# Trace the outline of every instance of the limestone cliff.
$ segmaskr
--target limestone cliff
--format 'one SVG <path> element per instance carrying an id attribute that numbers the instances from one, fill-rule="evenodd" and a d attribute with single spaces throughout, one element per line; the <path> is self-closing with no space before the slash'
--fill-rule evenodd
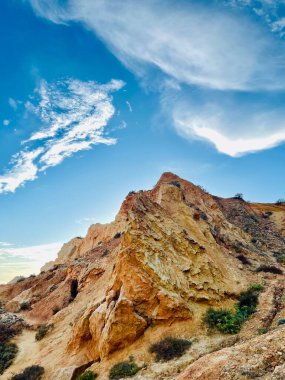
<path id="1" fill-rule="evenodd" d="M 77 374 L 89 367 L 99 374 L 99 380 L 108 379 L 108 370 L 115 363 L 133 354 L 139 363 L 148 363 L 148 367 L 136 374 L 136 379 L 173 379 L 190 364 L 189 368 L 178 379 L 210 379 L 211 365 L 216 372 L 215 379 L 239 378 L 225 376 L 221 369 L 228 357 L 251 345 L 248 339 L 253 339 L 253 347 L 259 347 L 256 332 L 259 327 L 272 328 L 278 318 L 285 317 L 284 303 L 280 301 L 284 296 L 283 255 L 285 259 L 285 205 L 277 205 L 248 203 L 239 198 L 224 199 L 210 195 L 201 188 L 170 173 L 164 173 L 154 188 L 149 191 L 131 192 L 124 201 L 114 222 L 106 225 L 96 224 L 90 227 L 85 238 L 76 238 L 64 245 L 55 261 L 47 264 L 39 275 L 0 287 L 0 298 L 8 313 L 17 313 L 31 326 L 15 339 L 21 350 L 14 363 L 3 375 L 7 380 L 13 372 L 34 364 L 41 364 L 45 369 L 45 379 L 75 379 Z M 264 306 L 245 324 L 238 337 L 240 342 L 218 333 L 209 335 L 202 323 L 203 316 L 209 307 L 221 308 L 232 307 L 240 293 L 253 283 L 264 283 L 268 294 L 259 304 Z M 192 339 L 193 347 L 184 357 L 169 365 L 155 363 L 149 351 L 149 345 L 168 335 Z M 32 338 L 34 328 L 43 323 L 48 323 L 54 326 L 42 342 L 35 342 Z M 271 332 L 273 339 L 281 338 L 284 333 L 281 327 Z M 194 360 L 214 350 L 218 350 L 205 358 L 206 367 L 202 359 Z M 273 274 L 261 268 L 274 267 L 279 274 Z M 22 303 L 29 303 L 29 309 L 22 310 Z M 27 353 L 27 339 L 33 355 Z M 276 298 L 279 289 L 279 303 L 276 307 Z M 199 372 L 199 361 L 204 369 Z M 231 347 L 218 351 L 225 345 Z M 236 370 L 226 372 L 232 375 Z"/>

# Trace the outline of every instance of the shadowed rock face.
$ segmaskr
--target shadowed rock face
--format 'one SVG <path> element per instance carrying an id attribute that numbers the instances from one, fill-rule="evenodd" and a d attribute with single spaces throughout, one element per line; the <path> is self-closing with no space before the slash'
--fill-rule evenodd
<path id="1" fill-rule="evenodd" d="M 232 307 L 238 294 L 251 283 L 268 282 L 269 286 L 276 276 L 269 273 L 255 272 L 262 265 L 272 265 L 282 270 L 283 266 L 276 261 L 276 253 L 285 252 L 285 206 L 254 204 L 235 199 L 224 199 L 212 196 L 199 187 L 171 173 L 164 173 L 154 188 L 149 191 L 132 192 L 126 197 L 114 222 L 106 225 L 96 224 L 91 226 L 85 238 L 76 238 L 65 244 L 55 261 L 47 264 L 38 276 L 0 287 L 0 296 L 7 310 L 20 312 L 22 302 L 29 302 L 31 309 L 21 312 L 25 318 L 35 324 L 44 323 L 53 323 L 55 328 L 46 339 L 47 344 L 39 349 L 37 359 L 46 369 L 47 379 L 59 373 L 66 373 L 89 362 L 97 363 L 102 372 L 102 380 L 108 363 L 130 349 L 139 352 L 149 360 L 148 347 L 155 337 L 174 331 L 176 335 L 189 336 L 207 334 L 200 320 L 208 307 Z M 76 280 L 77 287 L 75 297 L 71 289 Z M 284 309 L 280 306 L 274 317 L 279 315 Z M 159 375 L 144 374 L 154 379 Z M 266 308 L 269 314 L 274 306 Z M 204 353 L 214 348 L 209 346 Z M 55 347 L 53 341 L 59 342 Z"/>

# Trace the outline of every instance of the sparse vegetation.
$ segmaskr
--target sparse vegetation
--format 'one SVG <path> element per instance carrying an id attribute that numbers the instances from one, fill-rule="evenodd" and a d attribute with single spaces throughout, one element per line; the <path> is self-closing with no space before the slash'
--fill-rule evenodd
<path id="1" fill-rule="evenodd" d="M 208 216 L 203 212 L 201 212 L 200 215 L 202 220 L 207 221 L 208 220 Z"/>
<path id="2" fill-rule="evenodd" d="M 242 193 L 238 193 L 234 195 L 236 196 L 232 197 L 235 199 L 244 201 L 244 195 Z"/>
<path id="3" fill-rule="evenodd" d="M 267 333 L 268 331 L 268 329 L 266 328 L 259 328 L 257 331 L 258 335 L 262 335 Z"/>
<path id="4" fill-rule="evenodd" d="M 264 212 L 262 215 L 263 218 L 266 219 L 270 218 L 270 217 L 273 213 L 270 211 L 266 211 L 268 212 Z"/>
<path id="5" fill-rule="evenodd" d="M 32 365 L 34 366 L 28 367 L 21 373 L 16 375 L 15 375 L 10 379 L 12 380 L 40 380 L 42 377 L 44 373 L 44 368 L 40 366 L 36 365 Z"/>
<path id="6" fill-rule="evenodd" d="M 197 185 L 198 188 L 204 192 L 208 194 L 208 191 L 202 186 L 201 185 Z"/>
<path id="7" fill-rule="evenodd" d="M 261 272 L 277 274 L 283 274 L 283 271 L 279 268 L 272 265 L 267 265 L 263 264 L 259 266 L 256 270 L 257 272 Z"/>
<path id="8" fill-rule="evenodd" d="M 106 257 L 108 255 L 108 251 L 109 250 L 105 249 L 102 254 L 101 257 Z"/>
<path id="9" fill-rule="evenodd" d="M 285 325 L 285 318 L 282 318 L 278 320 L 277 324 L 278 326 L 283 325 Z"/>
<path id="10" fill-rule="evenodd" d="M 20 305 L 20 307 L 22 311 L 26 311 L 31 310 L 31 305 L 29 301 L 24 301 L 26 302 L 22 302 Z"/>
<path id="11" fill-rule="evenodd" d="M 18 349 L 16 345 L 12 343 L 0 343 L 0 375 L 2 375 L 7 368 L 11 365 L 16 355 L 17 355 Z"/>
<path id="12" fill-rule="evenodd" d="M 179 339 L 171 337 L 166 337 L 166 338 L 157 343 L 153 344 L 150 348 L 150 352 L 155 354 L 156 356 L 156 361 L 167 361 L 180 357 L 189 349 L 192 344 L 192 342 L 188 340 L 184 339 Z"/>
<path id="13" fill-rule="evenodd" d="M 79 377 L 78 376 L 76 380 L 95 380 L 98 376 L 97 374 L 92 371 L 89 370 L 82 374 Z"/>
<path id="14" fill-rule="evenodd" d="M 8 342 L 14 337 L 14 336 L 20 332 L 22 328 L 16 324 L 12 326 L 8 326 L 5 324 L 0 322 L 0 375 L 2 375 L 5 370 L 12 364 L 13 360 L 17 354 L 18 350 L 17 346 L 13 343 Z"/>
<path id="15" fill-rule="evenodd" d="M 216 329 L 222 333 L 233 334 L 237 334 L 240 330 L 243 324 L 249 317 L 249 316 L 255 312 L 257 307 L 258 301 L 259 292 L 263 289 L 262 285 L 258 284 L 253 284 L 248 290 L 240 294 L 238 302 L 233 310 L 216 310 L 212 308 L 209 308 L 206 313 L 203 320 L 210 330 Z"/>
<path id="16" fill-rule="evenodd" d="M 281 251 L 279 252 L 274 252 L 273 255 L 278 263 L 283 264 L 285 264 L 285 251 Z"/>
<path id="17" fill-rule="evenodd" d="M 242 242 L 238 242 L 238 241 L 234 243 L 233 247 L 237 253 L 242 253 L 243 249 L 243 244 Z"/>
<path id="18" fill-rule="evenodd" d="M 16 281 L 16 283 L 19 283 L 25 280 L 25 277 L 24 276 L 20 276 Z"/>
<path id="19" fill-rule="evenodd" d="M 252 284 L 249 288 L 249 289 L 254 290 L 260 292 L 264 290 L 264 286 L 261 284 Z"/>
<path id="20" fill-rule="evenodd" d="M 2 344 L 6 343 L 11 339 L 22 330 L 20 326 L 18 327 L 15 325 L 11 326 L 7 326 L 6 324 L 0 322 L 0 345 L 2 342 Z"/>
<path id="21" fill-rule="evenodd" d="M 238 260 L 241 261 L 242 264 L 247 265 L 251 265 L 251 263 L 249 259 L 244 255 L 243 254 L 239 254 L 237 257 Z"/>
<path id="22" fill-rule="evenodd" d="M 275 203 L 277 205 L 285 205 L 285 199 L 281 198 L 282 199 L 278 199 Z"/>
<path id="23" fill-rule="evenodd" d="M 38 341 L 42 340 L 53 327 L 53 325 L 51 324 L 47 325 L 46 324 L 38 326 L 37 331 L 35 337 L 36 341 Z"/>
<path id="24" fill-rule="evenodd" d="M 134 361 L 134 357 L 130 357 L 128 361 L 121 362 L 114 365 L 111 369 L 109 375 L 109 379 L 120 379 L 130 377 L 132 377 L 138 373 L 142 368 L 143 367 L 139 367 Z"/>
<path id="25" fill-rule="evenodd" d="M 168 183 L 170 184 L 177 187 L 177 188 L 181 188 L 181 186 L 180 182 L 176 181 L 172 181 Z"/>

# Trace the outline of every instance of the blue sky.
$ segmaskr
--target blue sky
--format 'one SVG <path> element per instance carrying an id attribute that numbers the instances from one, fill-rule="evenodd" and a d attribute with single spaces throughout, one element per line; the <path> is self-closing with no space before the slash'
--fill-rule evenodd
<path id="1" fill-rule="evenodd" d="M 241 191 L 251 201 L 272 202 L 284 196 L 285 86 L 285 1 L 264 0 L 260 1 L 244 0 L 213 1 L 129 0 L 2 0 L 0 7 L 0 80 L 0 282 L 6 281 L 16 274 L 29 274 L 37 271 L 42 263 L 54 257 L 61 244 L 73 237 L 85 234 L 90 223 L 111 221 L 128 191 L 151 188 L 163 171 L 171 171 L 204 187 L 212 193 L 227 197 Z"/>

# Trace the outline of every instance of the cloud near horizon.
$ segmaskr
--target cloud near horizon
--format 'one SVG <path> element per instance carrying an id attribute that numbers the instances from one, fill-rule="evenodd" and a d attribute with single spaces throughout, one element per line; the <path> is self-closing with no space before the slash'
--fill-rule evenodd
<path id="1" fill-rule="evenodd" d="M 10 243 L 0 242 L 0 284 L 5 283 L 13 279 L 16 275 L 27 276 L 39 273 L 40 268 L 47 262 L 55 259 L 63 243 L 59 242 L 35 246 L 21 247 L 17 247 Z"/>
<path id="2" fill-rule="evenodd" d="M 177 115 L 177 110 L 188 103 L 189 114 L 193 114 L 192 101 L 185 90 L 183 99 L 179 96 L 181 103 L 169 104 L 174 125 L 180 134 L 188 138 L 201 138 L 215 145 L 218 151 L 234 157 L 251 152 L 267 149 L 284 142 L 285 124 L 282 111 L 269 104 L 267 108 L 268 115 L 274 113 L 274 120 L 264 117 L 263 104 L 257 105 L 246 95 L 250 93 L 277 94 L 285 98 L 285 47 L 280 37 L 283 21 L 277 18 L 277 3 L 273 1 L 232 0 L 223 2 L 211 1 L 206 4 L 197 0 L 174 3 L 169 0 L 146 0 L 142 2 L 134 2 L 130 0 L 80 0 L 58 1 L 37 0 L 29 0 L 37 14 L 57 23 L 80 22 L 102 39 L 116 57 L 140 78 L 153 77 L 154 73 L 160 73 L 165 83 L 171 78 L 178 86 L 172 86 L 172 92 L 178 92 L 179 85 L 198 92 L 203 91 L 205 95 L 204 106 L 209 103 L 207 99 L 207 92 L 218 91 L 225 98 L 232 97 L 233 101 L 231 108 L 226 108 L 226 102 L 217 108 L 217 113 L 208 117 L 202 106 L 199 112 L 199 129 L 189 115 L 182 120 Z M 242 96 L 247 97 L 248 106 L 246 116 L 240 115 L 237 120 L 230 120 L 229 116 L 232 110 L 239 106 L 239 101 Z M 262 125 L 252 121 L 259 119 L 263 121 Z M 257 22 L 257 14 L 263 22 Z M 254 6 L 259 2 L 259 7 Z"/>
<path id="3" fill-rule="evenodd" d="M 59 164 L 66 158 L 79 151 L 91 149 L 93 145 L 102 144 L 111 145 L 116 143 L 116 139 L 107 136 L 106 126 L 115 113 L 115 108 L 112 102 L 111 93 L 120 90 L 124 85 L 123 81 L 113 80 L 106 84 L 98 84 L 92 81 L 84 82 L 72 79 L 52 83 L 48 83 L 43 80 L 35 92 L 34 99 L 26 102 L 26 110 L 37 116 L 41 122 L 42 127 L 31 135 L 29 139 L 22 142 L 23 149 L 14 155 L 6 172 L 0 176 L 0 193 L 13 192 L 26 182 L 35 180 L 40 172 Z"/>

